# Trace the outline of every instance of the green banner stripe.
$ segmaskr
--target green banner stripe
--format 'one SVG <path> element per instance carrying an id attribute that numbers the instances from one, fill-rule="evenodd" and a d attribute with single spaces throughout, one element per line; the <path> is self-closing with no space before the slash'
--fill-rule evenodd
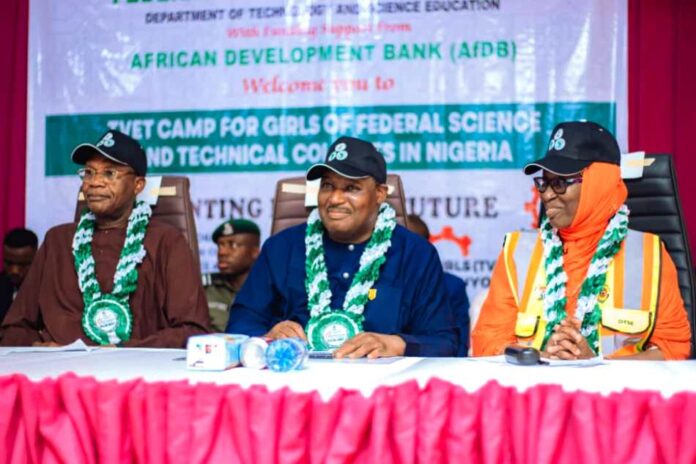
<path id="1" fill-rule="evenodd" d="M 526 104 L 427 105 L 250 109 L 228 110 L 54 115 L 46 117 L 45 172 L 47 176 L 73 175 L 77 167 L 69 160 L 73 148 L 83 142 L 96 142 L 108 128 L 118 129 L 139 139 L 147 152 L 150 171 L 154 173 L 201 173 L 287 171 L 301 171 L 323 159 L 330 142 L 341 135 L 351 135 L 372 141 L 379 147 L 392 170 L 439 169 L 516 169 L 544 154 L 550 132 L 557 122 L 582 119 L 596 121 L 614 132 L 616 121 L 616 108 L 613 102 L 568 102 Z"/>

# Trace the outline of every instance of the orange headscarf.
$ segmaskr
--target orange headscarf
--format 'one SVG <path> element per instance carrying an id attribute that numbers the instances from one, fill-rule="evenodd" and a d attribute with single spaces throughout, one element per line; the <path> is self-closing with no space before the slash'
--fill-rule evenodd
<path id="1" fill-rule="evenodd" d="M 620 167 L 612 164 L 595 162 L 584 170 L 579 203 L 574 219 L 569 227 L 559 230 L 564 249 L 564 259 L 563 266 L 568 278 L 566 290 L 568 298 L 566 309 L 569 315 L 574 314 L 580 287 L 585 278 L 590 262 L 598 244 L 610 220 L 626 200 L 627 196 L 627 189 L 620 175 Z"/>

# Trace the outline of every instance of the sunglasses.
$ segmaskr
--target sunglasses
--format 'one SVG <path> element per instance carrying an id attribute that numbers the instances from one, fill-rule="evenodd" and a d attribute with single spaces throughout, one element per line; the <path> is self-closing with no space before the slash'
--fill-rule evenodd
<path id="1" fill-rule="evenodd" d="M 566 192 L 569 185 L 582 183 L 582 177 L 580 176 L 568 178 L 558 177 L 551 179 L 547 179 L 541 176 L 532 178 L 539 193 L 544 193 L 550 185 L 550 188 L 557 194 L 563 194 Z"/>

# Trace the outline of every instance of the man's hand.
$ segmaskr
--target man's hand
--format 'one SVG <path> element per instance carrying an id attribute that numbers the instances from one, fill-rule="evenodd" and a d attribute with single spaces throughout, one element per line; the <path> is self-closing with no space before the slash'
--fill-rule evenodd
<path id="1" fill-rule="evenodd" d="M 296 322 L 287 320 L 274 325 L 275 326 L 264 336 L 273 340 L 285 338 L 291 338 L 296 337 L 304 340 L 308 340 L 302 326 Z"/>
<path id="2" fill-rule="evenodd" d="M 352 359 L 365 357 L 371 358 L 401 356 L 404 354 L 406 346 L 405 341 L 397 335 L 389 335 L 367 332 L 362 332 L 344 343 L 343 345 L 334 352 L 334 357 L 338 359 L 346 357 Z"/>
<path id="3" fill-rule="evenodd" d="M 590 347 L 586 339 L 580 333 L 581 322 L 574 318 L 564 320 L 554 328 L 554 332 L 547 343 L 545 355 L 552 359 L 570 360 L 583 359 L 587 359 L 597 356 Z"/>

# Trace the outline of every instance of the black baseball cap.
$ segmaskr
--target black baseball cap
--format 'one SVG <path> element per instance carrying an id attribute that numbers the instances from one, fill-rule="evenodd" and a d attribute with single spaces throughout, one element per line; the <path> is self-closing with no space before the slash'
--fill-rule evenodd
<path id="1" fill-rule="evenodd" d="M 71 157 L 73 162 L 84 165 L 91 156 L 98 154 L 107 158 L 117 163 L 132 167 L 138 176 L 145 176 L 147 171 L 147 160 L 146 153 L 137 140 L 117 130 L 109 130 L 102 136 L 96 144 L 84 143 L 77 146 L 73 151 Z"/>
<path id="2" fill-rule="evenodd" d="M 327 168 L 344 177 L 352 179 L 360 179 L 370 177 L 374 178 L 378 184 L 386 184 L 387 174 L 386 163 L 383 156 L 372 143 L 352 137 L 342 136 L 332 143 L 329 149 L 324 162 L 313 165 L 307 172 L 306 180 L 314 180 L 320 178 Z"/>
<path id="3" fill-rule="evenodd" d="M 595 122 L 587 121 L 573 121 L 558 124 L 552 132 L 545 157 L 528 164 L 524 168 L 524 173 L 530 175 L 542 169 L 557 175 L 565 176 L 579 173 L 593 162 L 601 162 L 620 165 L 620 151 L 617 141 L 610 131 Z"/>

